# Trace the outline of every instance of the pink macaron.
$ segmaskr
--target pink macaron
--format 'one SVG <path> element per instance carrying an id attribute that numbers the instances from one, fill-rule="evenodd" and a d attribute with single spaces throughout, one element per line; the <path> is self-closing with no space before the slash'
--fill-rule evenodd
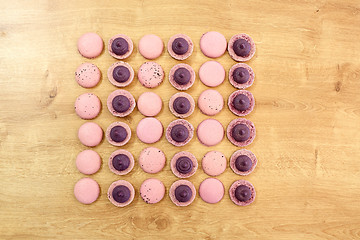
<path id="1" fill-rule="evenodd" d="M 87 58 L 94 58 L 100 55 L 103 49 L 103 41 L 101 37 L 98 34 L 89 32 L 91 33 L 86 33 L 81 36 L 78 40 L 77 45 L 79 53 L 83 56 Z"/>
<path id="2" fill-rule="evenodd" d="M 107 105 L 108 109 L 112 115 L 119 117 L 124 117 L 129 115 L 134 109 L 136 105 L 135 99 L 134 98 L 131 93 L 125 90 L 120 90 L 120 89 L 112 92 L 108 97 L 107 101 Z"/>
<path id="3" fill-rule="evenodd" d="M 218 151 L 208 151 L 204 156 L 202 160 L 202 168 L 205 173 L 211 176 L 217 176 L 221 174 L 225 171 L 227 163 L 226 165 L 226 161 L 227 162 L 226 158 L 223 153 L 222 153 Z"/>
<path id="4" fill-rule="evenodd" d="M 195 102 L 193 98 L 188 94 L 184 92 L 178 92 L 171 97 L 169 101 L 169 108 L 171 113 L 175 116 L 180 118 L 184 118 L 188 117 L 194 112 L 195 106 Z"/>
<path id="5" fill-rule="evenodd" d="M 235 115 L 240 116 L 245 116 L 252 112 L 254 108 L 255 102 L 255 100 L 252 93 L 248 91 L 244 90 L 237 90 L 230 95 L 228 99 L 228 106 L 232 113 L 233 112 Z"/>
<path id="6" fill-rule="evenodd" d="M 124 59 L 129 57 L 133 51 L 133 43 L 130 37 L 127 36 L 123 34 L 118 34 L 109 39 L 108 48 L 109 54 L 113 57 L 117 59 Z"/>
<path id="7" fill-rule="evenodd" d="M 230 56 L 236 61 L 242 62 L 250 60 L 254 55 L 256 50 L 255 44 L 253 40 L 249 35 L 243 33 L 241 34 L 237 34 L 231 37 L 228 44 L 228 51 Z"/>
<path id="8" fill-rule="evenodd" d="M 248 65 L 244 63 L 237 63 L 230 68 L 229 73 L 229 80 L 231 84 L 232 85 L 236 88 L 240 89 L 244 89 L 249 87 L 253 84 L 255 77 L 255 75 L 253 69 Z"/>
<path id="9" fill-rule="evenodd" d="M 118 175 L 125 175 L 129 173 L 133 168 L 135 164 L 134 158 L 132 154 L 128 151 L 123 149 L 120 149 L 115 151 L 110 155 L 108 163 L 109 169 L 114 173 Z"/>
<path id="10" fill-rule="evenodd" d="M 138 124 L 136 129 L 136 133 L 139 139 L 143 142 L 148 144 L 153 143 L 159 141 L 163 134 L 163 127 L 161 123 L 158 119 L 151 117 L 146 117 L 148 118 L 143 118 Z"/>
<path id="11" fill-rule="evenodd" d="M 199 77 L 202 83 L 209 87 L 215 87 L 220 85 L 225 79 L 225 70 L 221 64 L 219 62 L 215 61 L 208 61 L 201 65 L 201 66 L 199 70 Z"/>
<path id="12" fill-rule="evenodd" d="M 213 116 L 219 113 L 223 108 L 224 104 L 224 100 L 221 94 L 216 90 L 211 89 L 207 89 L 201 93 L 198 99 L 198 106 L 202 113 L 209 116 Z"/>
<path id="13" fill-rule="evenodd" d="M 200 40 L 200 48 L 204 55 L 211 58 L 217 58 L 221 56 L 225 53 L 227 45 L 227 43 L 226 38 L 220 33 L 215 31 L 211 31 L 203 34 Z"/>
<path id="14" fill-rule="evenodd" d="M 146 172 L 149 173 L 157 173 L 161 171 L 164 167 L 166 162 L 166 158 L 164 152 L 157 148 L 153 147 L 149 147 L 144 149 L 143 149 L 139 157 L 139 164 L 142 169 Z"/>
<path id="15" fill-rule="evenodd" d="M 241 206 L 246 206 L 250 204 L 255 200 L 256 194 L 254 186 L 249 182 L 245 180 L 237 180 L 230 186 L 229 190 L 229 194 L 230 198 L 236 205 Z"/>
<path id="16" fill-rule="evenodd" d="M 197 135 L 199 140 L 203 145 L 208 146 L 214 146 L 221 142 L 224 136 L 224 129 L 221 123 L 218 121 L 214 119 L 205 119 L 205 120 L 201 122 L 198 126 L 197 131 Z"/>
<path id="17" fill-rule="evenodd" d="M 105 135 L 108 142 L 114 146 L 122 146 L 129 142 L 129 141 L 131 137 L 131 130 L 129 126 L 126 123 L 122 122 L 115 122 L 111 124 L 110 124 L 106 131 Z"/>
<path id="18" fill-rule="evenodd" d="M 176 34 L 169 39 L 167 49 L 169 53 L 174 59 L 179 60 L 184 60 L 186 59 L 192 54 L 194 45 L 191 39 L 191 38 L 184 34 Z"/>
<path id="19" fill-rule="evenodd" d="M 103 131 L 101 127 L 97 124 L 93 122 L 87 122 L 80 126 L 80 127 L 78 131 L 78 137 L 81 143 L 86 146 L 90 147 L 94 147 L 98 145 L 102 141 L 103 135 Z"/>
<path id="20" fill-rule="evenodd" d="M 158 63 L 154 62 L 145 62 L 145 63 L 141 65 L 138 71 L 138 79 L 141 84 L 145 87 L 150 88 L 154 88 L 160 85 L 162 82 L 164 78 L 164 72 L 162 68 Z"/>
<path id="21" fill-rule="evenodd" d="M 158 35 L 151 34 L 147 34 L 149 35 L 144 35 L 140 40 L 138 44 L 138 48 L 140 53 L 144 58 L 149 59 L 155 59 L 159 57 L 162 53 L 163 52 L 164 44 L 160 37 L 156 36 Z"/>
<path id="22" fill-rule="evenodd" d="M 198 167 L 198 163 L 196 157 L 191 153 L 189 152 L 183 151 L 175 154 L 171 160 L 170 165 L 171 169 L 175 176 L 179 177 L 180 178 L 188 178 L 193 175 L 194 175 Z"/>
<path id="23" fill-rule="evenodd" d="M 99 82 L 101 78 L 101 73 L 98 67 L 95 65 L 91 63 L 83 63 L 76 69 L 75 74 L 75 79 L 79 85 L 85 88 L 91 88 L 96 86 Z"/>
<path id="24" fill-rule="evenodd" d="M 130 204 L 133 200 L 135 195 L 135 192 L 134 188 L 131 183 L 125 180 L 119 180 L 112 183 L 109 188 L 107 194 L 109 201 L 114 205 L 118 207 L 124 207 Z"/>
<path id="25" fill-rule="evenodd" d="M 78 96 L 75 102 L 75 111 L 79 117 L 83 119 L 87 119 L 87 120 L 96 118 L 99 114 L 101 110 L 101 102 L 100 100 L 95 94 L 91 93 L 85 93 L 79 96 Z"/>
<path id="26" fill-rule="evenodd" d="M 100 188 L 97 182 L 94 180 L 90 178 L 82 178 L 75 184 L 74 189 L 74 194 L 77 200 L 82 203 L 85 204 L 90 204 L 94 202 L 98 199 L 100 192 Z"/>
<path id="27" fill-rule="evenodd" d="M 189 89 L 194 83 L 196 77 L 195 72 L 191 66 L 187 64 L 183 63 L 181 63 L 172 67 L 169 73 L 169 80 L 172 86 L 178 90 L 182 90 L 181 91 Z"/>
<path id="28" fill-rule="evenodd" d="M 233 154 L 230 159 L 230 166 L 231 168 L 236 174 L 244 176 L 248 175 L 252 172 L 253 172 L 257 164 L 257 159 L 255 155 L 255 154 L 248 150 L 244 149 L 240 149 L 233 153 Z"/>
<path id="29" fill-rule="evenodd" d="M 200 184 L 199 189 L 199 194 L 203 201 L 207 202 L 212 204 L 217 203 L 223 198 L 225 192 L 223 183 L 219 180 L 215 178 L 207 178 Z"/>
<path id="30" fill-rule="evenodd" d="M 244 147 L 252 143 L 256 135 L 256 131 L 255 126 L 251 121 L 243 118 L 239 118 L 232 120 L 229 124 L 227 128 L 227 136 L 230 142 L 239 147 Z"/>
<path id="31" fill-rule="evenodd" d="M 182 119 L 178 119 L 171 122 L 168 126 L 166 130 L 166 135 L 165 135 L 168 142 L 178 147 L 183 146 L 190 142 L 193 136 L 194 132 L 194 128 L 191 123 L 187 121 Z"/>
<path id="32" fill-rule="evenodd" d="M 165 194 L 165 187 L 163 183 L 159 180 L 154 178 L 149 178 L 142 183 L 140 187 L 140 195 L 145 202 L 149 204 L 152 204 L 157 203 L 162 200 Z"/>
<path id="33" fill-rule="evenodd" d="M 149 117 L 153 117 L 160 113 L 163 104 L 160 96 L 153 92 L 143 92 L 139 97 L 137 101 L 137 106 L 139 111 L 145 116 Z"/>
<path id="34" fill-rule="evenodd" d="M 107 73 L 108 79 L 110 83 L 117 87 L 124 87 L 129 85 L 133 81 L 134 75 L 134 71 L 132 67 L 127 63 L 122 61 L 120 61 L 112 64 L 109 68 Z"/>
<path id="35" fill-rule="evenodd" d="M 84 174 L 90 175 L 95 173 L 100 169 L 101 165 L 101 159 L 100 155 L 96 152 L 92 150 L 84 150 L 77 155 L 76 162 L 76 166 L 79 171 Z"/>
<path id="36" fill-rule="evenodd" d="M 190 181 L 184 180 L 178 180 L 172 184 L 169 190 L 169 194 L 170 198 L 175 205 L 177 206 L 181 206 L 181 207 L 190 205 L 194 200 L 196 196 L 196 191 L 195 187 Z"/>

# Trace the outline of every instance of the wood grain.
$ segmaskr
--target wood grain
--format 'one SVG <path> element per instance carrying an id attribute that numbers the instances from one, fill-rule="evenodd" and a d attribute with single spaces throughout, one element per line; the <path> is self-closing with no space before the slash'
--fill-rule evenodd
<path id="1" fill-rule="evenodd" d="M 360 239 L 360 94 L 360 2 L 327 0 L 313 1 L 220 1 L 213 0 L 185 1 L 33 1 L 0 1 L 0 239 L 252 239 Z M 207 204 L 198 197 L 188 208 L 177 208 L 168 197 L 156 205 L 148 205 L 141 200 L 137 191 L 134 202 L 126 208 L 116 208 L 106 199 L 106 191 L 110 183 L 120 178 L 111 173 L 107 166 L 107 158 L 116 148 L 109 145 L 106 141 L 96 148 L 103 160 L 102 169 L 92 177 L 100 183 L 102 195 L 93 205 L 85 206 L 77 202 L 72 193 L 75 182 L 84 176 L 75 169 L 75 156 L 84 148 L 76 138 L 77 129 L 84 121 L 77 117 L 73 109 L 74 101 L 78 95 L 87 91 L 76 84 L 74 74 L 76 67 L 86 60 L 79 55 L 76 48 L 76 40 L 83 32 L 94 31 L 100 34 L 106 43 L 113 34 L 122 33 L 130 35 L 135 43 L 135 51 L 128 61 L 136 71 L 144 60 L 136 49 L 137 43 L 143 34 L 152 33 L 159 35 L 165 42 L 175 33 L 184 33 L 190 36 L 196 45 L 193 55 L 185 62 L 193 66 L 196 71 L 207 58 L 200 52 L 198 43 L 202 33 L 210 30 L 221 31 L 228 40 L 234 33 L 245 32 L 252 36 L 257 46 L 257 54 L 248 64 L 255 70 L 256 80 L 250 91 L 255 95 L 256 107 L 248 118 L 256 124 L 257 138 L 248 148 L 256 154 L 259 160 L 258 168 L 249 177 L 238 177 L 229 168 L 219 177 L 227 189 L 234 180 L 247 179 L 253 183 L 257 191 L 257 200 L 249 207 L 237 207 L 231 202 L 227 193 L 219 204 Z M 195 154 L 199 161 L 208 150 L 223 151 L 228 159 L 236 149 L 225 139 L 216 147 L 208 148 L 201 145 L 195 137 L 187 147 L 175 148 L 163 138 L 155 146 L 164 150 L 168 160 L 165 169 L 154 176 L 164 182 L 167 188 L 176 180 L 169 168 L 169 161 L 176 151 L 187 150 Z M 102 83 L 90 91 L 98 95 L 104 104 L 109 93 L 116 89 L 108 82 L 105 72 L 115 60 L 105 51 L 99 58 L 89 61 L 98 65 L 103 74 Z M 167 80 L 153 91 L 163 96 L 164 108 L 158 117 L 165 126 L 174 119 L 167 108 L 168 100 L 176 91 Z M 154 175 L 145 174 L 137 164 L 132 173 L 121 178 L 131 181 L 137 190 L 144 180 Z M 117 119 L 110 114 L 104 105 L 101 115 L 95 120 L 104 128 Z M 176 62 L 165 51 L 157 61 L 167 73 Z M 135 136 L 126 147 L 137 157 L 145 146 Z M 235 117 L 226 109 L 215 117 L 225 126 Z M 188 92 L 196 99 L 206 87 L 197 80 Z M 135 80 L 127 89 L 137 98 L 145 89 Z M 124 120 L 134 129 L 142 116 L 136 111 Z M 227 82 L 216 88 L 226 97 L 235 89 Z M 206 117 L 197 110 L 188 120 L 195 126 Z M 197 187 L 207 176 L 200 170 L 190 179 Z M 234 63 L 226 53 L 218 61 L 228 70 Z"/>

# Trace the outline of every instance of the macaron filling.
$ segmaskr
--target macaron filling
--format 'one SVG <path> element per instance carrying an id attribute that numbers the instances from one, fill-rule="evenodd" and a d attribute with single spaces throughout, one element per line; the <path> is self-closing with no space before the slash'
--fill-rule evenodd
<path id="1" fill-rule="evenodd" d="M 112 160 L 112 165 L 115 169 L 119 171 L 123 171 L 127 169 L 130 165 L 130 160 L 128 156 L 124 154 L 117 154 Z"/>
<path id="2" fill-rule="evenodd" d="M 173 126 L 170 134 L 172 139 L 177 142 L 184 142 L 189 136 L 189 132 L 187 128 L 183 125 L 182 124 L 178 124 L 174 126 Z"/>
<path id="3" fill-rule="evenodd" d="M 232 130 L 232 135 L 234 139 L 238 142 L 243 142 L 249 139 L 250 135 L 250 129 L 244 124 L 238 124 L 234 126 Z"/>
<path id="4" fill-rule="evenodd" d="M 127 131 L 124 127 L 120 126 L 115 126 L 111 129 L 110 134 L 110 138 L 115 142 L 120 143 L 118 142 L 123 142 L 127 137 L 128 135 Z"/>
<path id="5" fill-rule="evenodd" d="M 173 105 L 173 109 L 179 114 L 184 114 L 188 113 L 191 107 L 191 104 L 189 100 L 185 97 L 178 97 L 174 100 Z"/>
<path id="6" fill-rule="evenodd" d="M 239 111 L 246 111 L 250 106 L 250 102 L 249 98 L 245 95 L 243 94 L 239 94 L 234 98 L 233 103 L 234 108 Z"/>
<path id="7" fill-rule="evenodd" d="M 175 197 L 177 201 L 182 202 L 187 202 L 191 199 L 192 195 L 192 191 L 190 187 L 186 185 L 181 185 L 177 187 L 176 186 L 175 193 Z"/>
<path id="8" fill-rule="evenodd" d="M 189 158 L 185 156 L 178 158 L 176 161 L 176 170 L 181 173 L 184 174 L 186 174 L 192 171 L 193 167 L 193 163 L 190 158 Z"/>
<path id="9" fill-rule="evenodd" d="M 235 165 L 236 169 L 242 172 L 246 172 L 250 170 L 252 167 L 252 161 L 248 156 L 244 155 L 241 155 L 237 157 L 235 161 Z"/>
<path id="10" fill-rule="evenodd" d="M 245 57 L 249 56 L 251 48 L 251 45 L 244 39 L 237 39 L 233 44 L 233 49 L 236 55 L 243 57 Z"/>
<path id="11" fill-rule="evenodd" d="M 242 67 L 238 67 L 233 71 L 232 76 L 233 78 L 236 83 L 242 84 L 247 83 L 250 77 L 249 71 L 246 68 Z"/>
<path id="12" fill-rule="evenodd" d="M 175 82 L 180 85 L 185 85 L 189 83 L 191 76 L 190 71 L 183 67 L 181 67 L 176 70 L 173 77 Z"/>
<path id="13" fill-rule="evenodd" d="M 128 98 L 126 96 L 122 95 L 119 95 L 115 97 L 114 98 L 112 101 L 112 106 L 116 112 L 123 113 L 129 110 L 130 106 L 130 102 Z"/>
<path id="14" fill-rule="evenodd" d="M 128 201 L 130 199 L 131 193 L 128 187 L 127 187 L 123 185 L 119 185 L 115 187 L 112 192 L 112 196 L 115 201 L 119 203 L 124 203 Z"/>
<path id="15" fill-rule="evenodd" d="M 188 49 L 189 49 L 189 45 L 187 41 L 183 38 L 179 37 L 174 40 L 172 44 L 172 49 L 175 53 L 179 55 L 183 55 L 183 54 L 187 53 Z"/>
<path id="16" fill-rule="evenodd" d="M 115 81 L 120 82 L 118 83 L 123 83 L 127 81 L 130 77 L 130 72 L 128 68 L 120 65 L 115 67 L 112 74 Z"/>
<path id="17" fill-rule="evenodd" d="M 244 185 L 239 185 L 235 190 L 235 195 L 236 199 L 240 201 L 241 202 L 245 202 L 251 199 L 252 195 L 250 188 Z"/>
<path id="18" fill-rule="evenodd" d="M 115 53 L 117 55 L 123 55 L 128 52 L 129 48 L 128 42 L 123 38 L 121 37 L 119 37 L 114 39 L 111 45 L 111 48 L 114 54 Z"/>

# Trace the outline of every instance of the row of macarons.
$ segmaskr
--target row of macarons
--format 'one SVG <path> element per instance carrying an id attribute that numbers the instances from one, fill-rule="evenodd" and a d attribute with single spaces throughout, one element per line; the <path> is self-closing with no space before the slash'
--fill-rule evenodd
<path id="1" fill-rule="evenodd" d="M 222 56 L 227 49 L 230 56 L 236 61 L 242 62 L 250 60 L 254 55 L 256 50 L 254 42 L 250 36 L 244 33 L 235 35 L 231 37 L 228 43 L 224 35 L 215 31 L 211 31 L 203 34 L 200 40 L 200 48 L 203 54 L 210 58 L 217 58 Z M 169 53 L 175 60 L 184 60 L 191 56 L 193 51 L 194 45 L 190 37 L 184 34 L 177 34 L 169 38 L 167 49 Z M 77 45 L 79 53 L 86 58 L 94 58 L 98 56 L 102 53 L 104 46 L 102 38 L 98 34 L 91 32 L 82 35 L 78 40 Z M 111 56 L 117 59 L 126 59 L 132 54 L 134 47 L 133 41 L 127 35 L 121 34 L 117 34 L 109 39 L 108 44 L 108 51 Z M 141 55 L 147 59 L 157 59 L 162 53 L 164 48 L 164 44 L 162 40 L 159 36 L 152 34 L 142 36 L 138 43 L 138 49 Z"/>
<path id="2" fill-rule="evenodd" d="M 110 185 L 107 192 L 107 197 L 112 204 L 118 207 L 124 207 L 128 205 L 134 200 L 135 194 L 135 190 L 132 184 L 125 180 L 117 180 Z M 176 180 L 170 187 L 169 192 L 169 196 L 174 205 L 183 207 L 190 205 L 194 200 L 196 196 L 196 189 L 193 183 L 187 180 Z M 249 182 L 245 180 L 238 180 L 233 182 L 229 189 L 229 195 L 231 200 L 238 206 L 245 206 L 251 204 L 255 199 L 256 194 L 254 186 Z M 218 178 L 207 178 L 200 183 L 199 190 L 199 194 L 203 201 L 207 203 L 214 204 L 219 202 L 224 198 L 225 190 L 223 183 Z M 99 184 L 94 180 L 90 178 L 81 178 L 75 185 L 74 190 L 74 194 L 77 200 L 84 204 L 90 204 L 94 202 L 98 199 L 100 192 Z M 166 189 L 163 183 L 159 180 L 155 178 L 149 178 L 142 183 L 139 190 L 141 198 L 148 204 L 154 204 L 159 202 L 164 198 Z"/>

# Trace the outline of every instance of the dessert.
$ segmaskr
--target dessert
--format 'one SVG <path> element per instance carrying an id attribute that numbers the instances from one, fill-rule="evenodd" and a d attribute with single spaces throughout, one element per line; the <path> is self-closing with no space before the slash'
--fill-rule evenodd
<path id="1" fill-rule="evenodd" d="M 94 180 L 90 178 L 82 178 L 75 184 L 74 189 L 74 194 L 77 200 L 82 203 L 85 204 L 90 204 L 96 201 L 99 196 L 100 190 L 98 183 Z"/>
<path id="2" fill-rule="evenodd" d="M 185 180 L 178 180 L 172 184 L 170 188 L 169 193 L 170 198 L 175 205 L 180 206 L 187 206 L 193 202 L 195 198 L 196 194 L 196 190 L 194 185 L 189 181 Z"/>
<path id="3" fill-rule="evenodd" d="M 240 116 L 245 116 L 252 112 L 253 109 L 255 104 L 255 100 L 252 93 L 248 91 L 244 90 L 237 90 L 230 95 L 228 99 L 228 106 L 232 113 L 233 112 L 235 115 Z"/>
<path id="4" fill-rule="evenodd" d="M 93 122 L 87 122 L 80 126 L 80 127 L 78 131 L 78 137 L 81 143 L 86 146 L 90 147 L 94 147 L 98 145 L 101 141 L 103 137 L 103 132 L 101 127 L 97 124 Z"/>
<path id="5" fill-rule="evenodd" d="M 215 87 L 220 85 L 224 81 L 225 77 L 225 70 L 221 64 L 219 62 L 215 61 L 208 61 L 204 63 L 200 66 L 199 73 L 199 77 L 202 83 L 209 87 Z"/>
<path id="6" fill-rule="evenodd" d="M 101 77 L 101 73 L 99 69 L 96 65 L 89 63 L 83 63 L 76 69 L 75 74 L 75 78 L 78 84 L 83 87 L 86 88 L 91 88 L 96 86 L 99 82 Z"/>
<path id="7" fill-rule="evenodd" d="M 171 160 L 170 165 L 171 169 L 175 176 L 176 176 L 180 178 L 187 178 L 195 174 L 196 171 L 198 167 L 198 163 L 197 160 L 194 155 L 189 152 L 183 151 L 175 154 Z"/>
<path id="8" fill-rule="evenodd" d="M 164 152 L 157 148 L 153 147 L 149 147 L 142 150 L 139 157 L 139 164 L 140 166 L 145 172 L 150 173 L 157 173 L 161 171 L 164 167 L 166 162 L 166 158 Z"/>
<path id="9" fill-rule="evenodd" d="M 167 48 L 170 55 L 175 59 L 180 60 L 184 60 L 186 59 L 192 54 L 193 50 L 193 43 L 190 38 L 186 35 L 182 34 L 177 34 L 173 36 L 169 39 L 169 40 Z"/>
<path id="10" fill-rule="evenodd" d="M 183 146 L 187 144 L 192 139 L 194 130 L 193 126 L 187 121 L 182 119 L 178 119 L 171 122 L 168 126 L 166 130 L 166 139 L 167 139 L 169 143 L 173 144 L 175 146 Z"/>
<path id="11" fill-rule="evenodd" d="M 101 37 L 98 34 L 89 32 L 82 35 L 78 40 L 77 45 L 79 53 L 83 56 L 87 58 L 94 58 L 100 55 L 103 49 L 103 41 Z"/>
<path id="12" fill-rule="evenodd" d="M 237 63 L 230 68 L 229 73 L 229 80 L 232 85 L 236 88 L 240 89 L 244 89 L 249 87 L 253 84 L 255 76 L 254 72 L 251 67 L 244 63 Z"/>
<path id="13" fill-rule="evenodd" d="M 109 54 L 113 57 L 117 59 L 124 59 L 130 56 L 133 50 L 133 43 L 131 39 L 127 36 L 123 34 L 118 34 L 114 36 L 109 40 L 108 47 Z"/>
<path id="14" fill-rule="evenodd" d="M 131 136 L 131 130 L 129 126 L 126 123 L 122 122 L 115 122 L 111 124 L 110 124 L 106 131 L 106 138 L 110 144 L 114 145 L 115 146 L 122 146 L 126 144 L 130 140 Z"/>
<path id="15" fill-rule="evenodd" d="M 101 165 L 101 160 L 100 155 L 96 152 L 92 150 L 84 150 L 77 155 L 76 162 L 76 166 L 79 171 L 84 174 L 90 175 L 95 173 L 100 169 Z"/>
<path id="16" fill-rule="evenodd" d="M 203 201 L 213 204 L 218 202 L 223 198 L 224 194 L 224 186 L 221 181 L 215 178 L 207 178 L 200 184 L 199 189 L 199 194 Z"/>
<path id="17" fill-rule="evenodd" d="M 128 151 L 123 149 L 120 149 L 115 151 L 110 155 L 108 165 L 110 170 L 114 173 L 118 175 L 124 175 L 128 173 L 133 169 L 134 165 L 134 158 L 132 154 Z"/>
<path id="18" fill-rule="evenodd" d="M 235 61 L 239 61 L 241 62 L 250 60 L 254 55 L 256 50 L 255 44 L 251 37 L 249 35 L 242 33 L 244 34 L 237 34 L 231 37 L 228 44 L 228 50 L 229 54 Z"/>
<path id="19" fill-rule="evenodd" d="M 208 90 L 203 91 L 200 95 L 198 99 L 198 106 L 202 113 L 206 115 L 211 116 L 215 115 L 220 112 L 223 108 L 224 104 L 224 100 L 221 94 L 217 91 L 212 89 L 208 89 Z"/>
<path id="20" fill-rule="evenodd" d="M 161 66 L 155 62 L 145 62 L 145 63 L 141 65 L 138 71 L 138 79 L 141 84 L 145 87 L 150 88 L 154 88 L 160 85 L 162 82 L 164 78 L 164 72 Z"/>
<path id="21" fill-rule="evenodd" d="M 101 110 L 101 104 L 100 100 L 95 94 L 89 93 L 85 93 L 77 97 L 75 104 L 75 111 L 79 117 L 83 119 L 87 119 L 87 120 L 96 118 L 99 114 Z"/>
<path id="22" fill-rule="evenodd" d="M 205 173 L 211 176 L 217 176 L 221 174 L 225 171 L 226 167 L 226 158 L 223 153 L 222 153 L 218 151 L 208 151 L 204 156 L 202 160 L 202 168 Z"/>
<path id="23" fill-rule="evenodd" d="M 221 123 L 218 121 L 214 119 L 205 119 L 205 120 L 201 122 L 198 126 L 197 131 L 197 135 L 199 140 L 203 145 L 208 146 L 212 146 L 216 145 L 221 142 L 224 136 L 224 129 Z"/>
<path id="24" fill-rule="evenodd" d="M 169 108 L 172 114 L 177 117 L 181 118 L 185 118 L 189 116 L 193 113 L 195 106 L 195 102 L 193 98 L 189 94 L 182 92 L 180 92 L 175 94 L 170 98 L 169 103 Z"/>
<path id="25" fill-rule="evenodd" d="M 123 180 L 119 180 L 112 183 L 109 188 L 107 194 L 109 201 L 114 205 L 118 207 L 124 207 L 128 205 L 133 201 L 135 193 L 135 191 L 131 183 L 127 181 Z"/>
<path id="26" fill-rule="evenodd" d="M 256 130 L 254 124 L 249 120 L 242 118 L 238 118 L 233 120 L 229 123 L 229 124 L 227 128 L 227 136 L 230 142 L 239 147 L 244 147 L 252 143 L 254 139 L 256 134 Z"/>
<path id="27" fill-rule="evenodd" d="M 150 144 L 159 141 L 162 136 L 163 132 L 163 127 L 160 121 L 155 118 L 151 117 L 148 117 L 141 119 L 137 126 L 136 131 L 138 137 L 142 142 Z"/>
<path id="28" fill-rule="evenodd" d="M 138 47 L 140 54 L 145 58 L 150 59 L 154 59 L 158 57 L 162 54 L 164 46 L 163 42 L 160 37 L 157 36 L 153 34 L 149 34 L 142 37 L 139 42 Z"/>
<path id="29" fill-rule="evenodd" d="M 169 73 L 169 80 L 172 86 L 176 88 L 178 90 L 186 90 L 188 89 L 194 84 L 195 80 L 195 72 L 191 66 L 187 64 L 183 63 L 181 63 L 172 67 Z"/>
<path id="30" fill-rule="evenodd" d="M 200 40 L 200 48 L 204 55 L 211 58 L 216 58 L 221 56 L 225 53 L 227 45 L 227 43 L 226 38 L 220 33 L 215 31 L 211 31 L 203 34 Z"/>
<path id="31" fill-rule="evenodd" d="M 134 110 L 136 103 L 134 98 L 131 94 L 131 93 L 125 90 L 114 90 L 109 96 L 107 100 L 107 105 L 108 109 L 112 115 L 119 117 L 124 117 L 128 115 Z"/>
<path id="32" fill-rule="evenodd" d="M 140 189 L 140 195 L 145 202 L 149 204 L 159 203 L 158 202 L 164 197 L 165 193 L 165 187 L 163 183 L 159 180 L 154 178 L 149 178 L 142 183 Z"/>
<path id="33" fill-rule="evenodd" d="M 245 206 L 250 204 L 255 200 L 256 194 L 254 186 L 249 182 L 245 180 L 236 180 L 231 186 L 229 190 L 230 199 L 237 205 L 241 206 Z"/>
<path id="34" fill-rule="evenodd" d="M 137 103 L 138 109 L 144 116 L 151 117 L 155 116 L 160 113 L 160 112 L 162 108 L 162 100 L 160 97 L 160 96 L 153 92 L 143 92 L 139 97 Z"/>
<path id="35" fill-rule="evenodd" d="M 133 81 L 134 75 L 134 70 L 128 63 L 120 61 L 112 64 L 109 68 L 107 74 L 109 80 L 114 86 L 119 87 L 123 87 L 127 86 Z"/>
<path id="36" fill-rule="evenodd" d="M 257 159 L 255 155 L 255 154 L 248 150 L 244 149 L 240 149 L 233 153 L 233 154 L 230 159 L 230 166 L 233 171 L 237 174 L 242 176 L 249 175 L 255 168 L 257 164 Z"/>

